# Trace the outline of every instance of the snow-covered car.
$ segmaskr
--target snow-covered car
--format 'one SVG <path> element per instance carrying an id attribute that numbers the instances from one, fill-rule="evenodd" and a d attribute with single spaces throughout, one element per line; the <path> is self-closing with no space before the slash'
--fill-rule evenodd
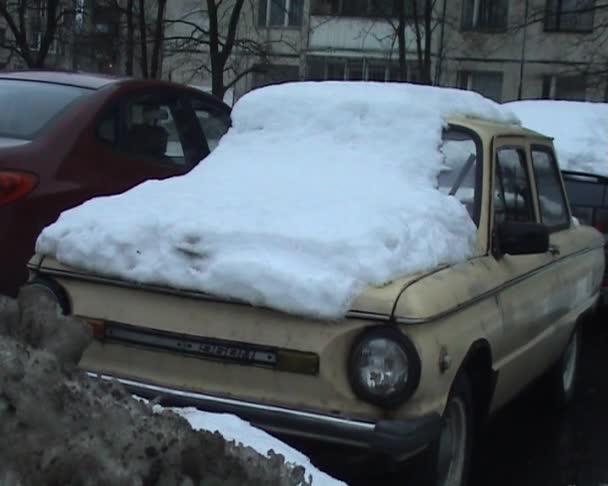
<path id="1" fill-rule="evenodd" d="M 168 405 L 193 406 L 205 411 L 233 413 L 277 435 L 351 447 L 401 462 L 415 458 L 421 484 L 462 486 L 467 483 L 475 428 L 542 375 L 552 392 L 546 399 L 564 405 L 574 396 L 579 356 L 581 319 L 597 305 L 604 267 L 603 238 L 598 231 L 573 221 L 551 139 L 522 127 L 512 112 L 472 92 L 407 85 L 327 82 L 286 84 L 257 90 L 240 99 L 232 112 L 233 126 L 204 164 L 183 178 L 144 184 L 122 195 L 91 201 L 62 215 L 37 241 L 38 255 L 30 262 L 31 284 L 55 297 L 65 311 L 88 320 L 96 337 L 80 364 L 91 373 L 120 380 L 135 393 Z"/>

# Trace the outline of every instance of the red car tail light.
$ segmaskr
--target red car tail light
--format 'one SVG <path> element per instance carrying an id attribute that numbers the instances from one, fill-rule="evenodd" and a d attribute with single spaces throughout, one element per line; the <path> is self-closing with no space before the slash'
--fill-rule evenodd
<path id="1" fill-rule="evenodd" d="M 34 189 L 38 182 L 38 178 L 33 174 L 26 172 L 0 170 L 0 206 L 14 201 L 26 195 Z"/>

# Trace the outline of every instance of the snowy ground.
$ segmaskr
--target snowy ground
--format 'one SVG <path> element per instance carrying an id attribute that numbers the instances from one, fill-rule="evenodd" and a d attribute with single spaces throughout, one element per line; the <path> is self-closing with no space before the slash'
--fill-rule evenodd
<path id="1" fill-rule="evenodd" d="M 183 177 L 147 182 L 122 195 L 95 199 L 65 213 L 39 237 L 37 250 L 73 266 L 134 281 L 203 291 L 293 313 L 333 319 L 343 317 L 358 293 L 366 286 L 379 286 L 401 276 L 433 268 L 439 264 L 464 261 L 474 250 L 476 229 L 464 206 L 455 198 L 437 190 L 437 175 L 444 166 L 440 147 L 445 118 L 456 114 L 517 123 L 517 118 L 505 108 L 473 92 L 403 84 L 330 82 L 283 84 L 253 91 L 239 100 L 233 110 L 233 127 L 215 150 L 202 164 Z"/>
<path id="2" fill-rule="evenodd" d="M 608 104 L 601 103 L 543 100 L 532 100 L 507 103 L 505 105 L 519 117 L 524 126 L 554 138 L 554 143 L 561 168 L 575 171 L 586 172 L 608 176 Z"/>

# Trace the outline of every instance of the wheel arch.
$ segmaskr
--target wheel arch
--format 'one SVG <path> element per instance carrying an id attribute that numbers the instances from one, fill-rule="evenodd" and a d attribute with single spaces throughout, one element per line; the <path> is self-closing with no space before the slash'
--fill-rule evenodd
<path id="1" fill-rule="evenodd" d="M 491 347 L 488 341 L 484 339 L 479 339 L 471 345 L 460 367 L 458 373 L 465 373 L 470 383 L 475 417 L 479 420 L 484 420 L 488 415 L 495 389 L 498 376 L 498 372 L 493 369 L 492 362 L 492 352 Z"/>

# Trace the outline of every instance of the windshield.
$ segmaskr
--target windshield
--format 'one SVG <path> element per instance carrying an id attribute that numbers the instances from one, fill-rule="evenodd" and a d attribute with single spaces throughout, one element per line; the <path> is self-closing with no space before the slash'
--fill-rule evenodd
<path id="1" fill-rule="evenodd" d="M 3 137 L 30 140 L 34 139 L 41 130 L 56 116 L 64 109 L 78 98 L 92 91 L 91 90 L 78 87 L 31 81 L 0 79 L 0 136 Z"/>

